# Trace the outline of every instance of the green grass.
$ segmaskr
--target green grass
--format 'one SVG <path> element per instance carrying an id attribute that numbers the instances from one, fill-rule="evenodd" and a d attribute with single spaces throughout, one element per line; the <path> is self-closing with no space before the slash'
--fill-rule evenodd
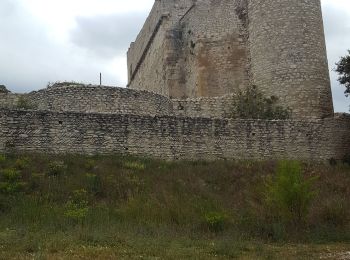
<path id="1" fill-rule="evenodd" d="M 0 190 L 0 259 L 95 259 L 127 258 L 164 259 L 230 259 L 234 258 L 249 259 L 308 259 L 323 256 L 337 257 L 350 250 L 350 206 L 348 202 L 350 195 L 350 167 L 340 163 L 336 166 L 309 164 L 300 164 L 303 180 L 297 177 L 298 185 L 307 182 L 313 195 L 309 200 L 300 225 L 296 230 L 294 222 L 281 221 L 279 212 L 274 213 L 266 202 L 266 196 L 275 178 L 280 181 L 277 174 L 279 162 L 227 161 L 201 162 L 168 162 L 128 156 L 96 156 L 25 154 L 21 155 L 0 155 L 0 187 L 6 187 Z M 283 212 L 293 208 L 286 205 Z M 274 189 L 273 198 L 279 197 Z"/>

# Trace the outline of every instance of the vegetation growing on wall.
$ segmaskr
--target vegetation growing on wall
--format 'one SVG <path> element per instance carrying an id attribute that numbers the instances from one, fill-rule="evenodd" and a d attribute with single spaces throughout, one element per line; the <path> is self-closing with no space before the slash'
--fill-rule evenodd
<path id="1" fill-rule="evenodd" d="M 35 109 L 36 107 L 35 105 L 31 103 L 29 99 L 23 96 L 20 96 L 18 99 L 16 106 L 19 109 L 29 110 L 30 109 Z"/>
<path id="2" fill-rule="evenodd" d="M 269 120 L 280 119 L 282 120 L 289 119 L 291 115 L 291 110 L 280 105 L 279 106 L 278 98 L 273 96 L 271 97 L 265 97 L 262 92 L 259 91 L 258 87 L 253 85 L 249 87 L 244 91 L 239 91 L 234 101 L 233 108 L 232 117 L 236 118 L 247 119 L 260 119 Z"/>
<path id="3" fill-rule="evenodd" d="M 76 82 L 74 81 L 66 81 L 62 82 L 59 81 L 55 82 L 50 82 L 47 84 L 47 88 L 59 87 L 70 86 L 83 86 L 86 84 Z"/>

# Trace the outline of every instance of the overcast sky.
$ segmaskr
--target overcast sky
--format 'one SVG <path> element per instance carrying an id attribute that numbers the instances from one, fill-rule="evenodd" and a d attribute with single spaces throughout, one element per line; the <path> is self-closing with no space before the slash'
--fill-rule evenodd
<path id="1" fill-rule="evenodd" d="M 126 52 L 130 42 L 134 40 L 150 10 L 155 0 L 10 0 L 0 0 L 0 85 L 4 83 L 12 92 L 24 92 L 44 88 L 48 82 L 65 81 L 72 81 L 95 84 L 99 82 L 99 72 L 103 73 L 103 81 L 104 85 L 125 86 L 127 82 L 126 59 Z M 331 71 L 339 57 L 346 54 L 346 50 L 350 48 L 350 0 L 322 0 L 329 62 L 336 111 L 348 111 L 350 100 L 344 97 L 344 89 L 337 84 L 337 75 Z"/>

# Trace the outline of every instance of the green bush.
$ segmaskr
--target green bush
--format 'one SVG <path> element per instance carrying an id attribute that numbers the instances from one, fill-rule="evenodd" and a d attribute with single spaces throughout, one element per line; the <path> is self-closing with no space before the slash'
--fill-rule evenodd
<path id="1" fill-rule="evenodd" d="M 96 161 L 91 159 L 87 159 L 89 160 L 86 160 L 85 165 L 84 165 L 86 169 L 90 171 L 94 169 L 96 166 Z"/>
<path id="2" fill-rule="evenodd" d="M 26 186 L 26 182 L 21 181 L 21 174 L 18 170 L 10 168 L 11 169 L 5 169 L 0 172 L 0 192 L 4 194 L 13 194 L 18 192 L 23 191 Z"/>
<path id="3" fill-rule="evenodd" d="M 0 85 L 0 93 L 5 93 L 6 94 L 10 92 L 6 87 L 5 85 Z"/>
<path id="4" fill-rule="evenodd" d="M 26 169 L 29 165 L 29 158 L 21 158 L 17 159 L 15 163 L 15 167 L 20 170 Z"/>
<path id="5" fill-rule="evenodd" d="M 314 181 L 314 177 L 305 181 L 300 163 L 284 161 L 279 163 L 279 164 L 275 178 L 271 179 L 267 182 L 265 193 L 265 202 L 267 206 L 267 209 L 274 219 L 281 223 L 294 225 L 292 227 L 297 227 L 304 223 L 306 218 L 307 217 L 311 202 L 315 195 L 315 192 L 313 192 L 312 185 Z"/>
<path id="6" fill-rule="evenodd" d="M 144 163 L 136 161 L 126 161 L 123 166 L 128 169 L 135 170 L 139 170 L 141 171 L 146 169 L 144 168 L 146 168 Z"/>
<path id="7" fill-rule="evenodd" d="M 227 223 L 227 215 L 221 212 L 210 212 L 206 214 L 205 214 L 204 218 L 206 226 L 210 231 L 215 232 L 220 232 L 224 230 L 225 226 Z"/>
<path id="8" fill-rule="evenodd" d="M 82 189 L 78 190 L 74 190 L 72 195 L 70 199 L 66 204 L 65 210 L 64 214 L 67 218 L 76 222 L 82 222 L 86 217 L 89 210 L 88 203 L 88 195 L 86 190 Z"/>
<path id="9" fill-rule="evenodd" d="M 20 171 L 16 170 L 16 169 L 11 168 L 9 169 L 5 169 L 1 171 L 1 180 L 7 181 L 10 182 L 14 182 L 19 180 L 21 176 Z"/>
<path id="10" fill-rule="evenodd" d="M 20 96 L 17 102 L 17 103 L 16 107 L 20 109 L 35 109 L 35 106 L 32 104 L 31 103 L 26 97 L 22 96 Z"/>
<path id="11" fill-rule="evenodd" d="M 48 176 L 53 177 L 60 177 L 66 174 L 67 168 L 63 161 L 52 161 L 48 166 L 47 172 L 46 172 Z"/>
<path id="12" fill-rule="evenodd" d="M 282 120 L 289 119 L 291 113 L 290 109 L 278 105 L 278 98 L 274 96 L 270 97 L 266 97 L 260 92 L 256 86 L 252 86 L 247 88 L 244 92 L 240 91 L 237 96 L 234 102 L 233 107 L 232 117 L 236 118 L 249 119 L 256 119 L 273 120 L 278 119 Z"/>

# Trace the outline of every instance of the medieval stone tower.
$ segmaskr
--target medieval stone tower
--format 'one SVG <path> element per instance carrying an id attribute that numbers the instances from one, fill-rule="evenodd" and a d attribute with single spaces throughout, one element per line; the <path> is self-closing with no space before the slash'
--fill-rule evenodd
<path id="1" fill-rule="evenodd" d="M 136 40 L 132 43 L 128 52 L 129 88 L 147 90 L 173 98 L 219 97 L 234 93 L 239 89 L 243 89 L 249 85 L 255 85 L 268 96 L 277 96 L 281 104 L 292 109 L 294 117 L 310 117 L 321 118 L 333 115 L 333 107 L 327 61 L 320 0 L 199 0 L 156 0 L 151 12 Z"/>

